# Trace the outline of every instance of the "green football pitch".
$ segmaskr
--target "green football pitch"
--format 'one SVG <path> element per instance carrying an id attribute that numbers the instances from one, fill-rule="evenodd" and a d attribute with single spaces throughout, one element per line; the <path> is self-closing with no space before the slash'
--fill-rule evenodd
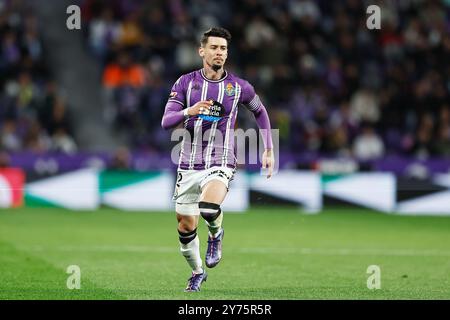
<path id="1" fill-rule="evenodd" d="M 224 226 L 226 230 L 223 247 L 223 259 L 217 267 L 208 270 L 209 276 L 199 293 L 183 293 L 190 271 L 178 248 L 175 214 L 167 212 L 123 212 L 118 210 L 104 209 L 92 212 L 77 212 L 59 209 L 21 209 L 0 211 L 0 299 L 249 299 L 450 299 L 450 217 L 422 217 L 389 215 L 361 209 L 334 209 L 315 215 L 308 215 L 294 209 L 272 207 L 251 210 L 243 214 L 225 213 Z M 71 265 L 79 266 L 81 289 L 67 289 L 67 268 Z M 368 289 L 368 268 L 371 264 L 380 267 L 380 289 Z M 199 228 L 202 258 L 206 247 L 206 227 L 202 221 Z"/>

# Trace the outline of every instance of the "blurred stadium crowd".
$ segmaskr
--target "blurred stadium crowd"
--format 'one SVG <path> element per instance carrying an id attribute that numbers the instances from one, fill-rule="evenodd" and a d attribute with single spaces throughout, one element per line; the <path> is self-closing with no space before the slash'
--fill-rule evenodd
<path id="1" fill-rule="evenodd" d="M 201 34 L 211 26 L 223 26 L 232 32 L 227 69 L 236 73 L 253 84 L 268 110 L 274 128 L 280 129 L 280 148 L 285 151 L 309 151 L 332 156 L 352 156 L 364 160 L 376 159 L 387 154 L 403 154 L 421 158 L 450 155 L 450 0 L 420 0 L 377 1 L 343 0 L 338 1 L 314 0 L 166 0 L 139 1 L 135 0 L 80 0 L 86 46 L 103 69 L 102 81 L 106 120 L 128 136 L 130 149 L 151 148 L 157 150 L 167 150 L 171 145 L 168 133 L 161 130 L 160 121 L 171 86 L 181 74 L 201 67 L 197 51 Z M 64 98 L 58 95 L 54 84 L 46 73 L 39 33 L 38 22 L 31 12 L 15 13 L 4 4 L 0 11 L 1 63 L 1 116 L 2 146 L 7 149 L 34 148 L 76 149 L 75 142 L 62 148 L 52 141 L 62 131 L 69 140 L 70 128 Z M 381 30 L 368 30 L 366 26 L 366 7 L 374 3 L 381 7 Z M 256 127 L 250 113 L 243 111 L 239 115 L 239 127 Z"/>
<path id="2" fill-rule="evenodd" d="M 128 131 L 136 144 L 165 143 L 158 139 L 160 128 L 159 123 L 170 86 L 181 73 L 198 68 L 201 63 L 197 55 L 198 40 L 202 32 L 212 25 L 224 26 L 231 31 L 233 38 L 230 49 L 228 68 L 250 81 L 255 87 L 268 108 L 273 127 L 280 129 L 281 147 L 286 150 L 310 150 L 332 155 L 353 155 L 365 159 L 377 158 L 387 153 L 402 153 L 424 157 L 432 155 L 450 155 L 450 107 L 449 103 L 450 45 L 450 3 L 437 1 L 380 1 L 382 16 L 382 30 L 368 30 L 366 24 L 368 3 L 359 0 L 331 1 L 294 0 L 286 1 L 271 0 L 217 1 L 192 0 L 151 1 L 147 2 L 123 0 L 109 1 L 87 0 L 84 4 L 84 16 L 89 22 L 87 40 L 93 53 L 104 66 L 103 85 L 108 93 L 108 105 L 118 123 Z M 252 125 L 248 115 L 244 113 L 242 126 Z M 148 132 L 143 137 L 139 132 Z"/>
<path id="3" fill-rule="evenodd" d="M 71 153 L 77 151 L 77 146 L 72 136 L 72 125 L 66 106 L 66 100 L 62 94 L 58 92 L 58 87 L 51 77 L 48 66 L 48 61 L 45 61 L 45 52 L 39 29 L 40 22 L 35 15 L 30 7 L 21 1 L 13 1 L 1 0 L 0 5 L 0 83 L 1 87 L 0 96 L 0 149 L 9 152 L 28 150 L 34 152 L 57 151 Z"/>

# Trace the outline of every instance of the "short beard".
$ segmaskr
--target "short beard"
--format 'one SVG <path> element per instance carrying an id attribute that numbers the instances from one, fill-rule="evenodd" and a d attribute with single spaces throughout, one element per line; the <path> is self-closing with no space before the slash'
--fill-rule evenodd
<path id="1" fill-rule="evenodd" d="M 212 68 L 214 72 L 216 72 L 221 69 L 221 66 L 216 64 L 214 64 L 210 67 Z"/>

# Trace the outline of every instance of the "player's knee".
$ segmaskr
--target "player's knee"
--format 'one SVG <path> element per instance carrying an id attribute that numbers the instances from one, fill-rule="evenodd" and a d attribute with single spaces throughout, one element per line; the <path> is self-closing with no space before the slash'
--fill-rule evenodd
<path id="1" fill-rule="evenodd" d="M 203 202 L 199 202 L 199 208 L 201 216 L 207 221 L 210 222 L 215 220 L 221 214 L 221 210 L 220 205 L 215 203 L 205 202 L 201 201 Z"/>
<path id="2" fill-rule="evenodd" d="M 178 230 L 185 233 L 193 231 L 196 227 L 195 223 L 193 223 L 189 221 L 181 220 L 178 224 Z"/>
<path id="3" fill-rule="evenodd" d="M 178 230 L 182 231 L 183 232 L 189 232 L 195 229 L 197 226 L 196 218 L 193 216 L 189 216 L 178 214 L 177 213 Z"/>
<path id="4" fill-rule="evenodd" d="M 183 231 L 178 230 L 179 235 L 179 239 L 182 244 L 187 244 L 189 243 L 196 238 L 197 234 L 197 228 L 193 229 L 195 230 L 185 232 Z"/>

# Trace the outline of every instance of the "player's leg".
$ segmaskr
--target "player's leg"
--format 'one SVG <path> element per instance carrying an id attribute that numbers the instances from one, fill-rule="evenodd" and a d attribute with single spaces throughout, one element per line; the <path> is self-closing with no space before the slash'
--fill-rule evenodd
<path id="1" fill-rule="evenodd" d="M 185 258 L 192 270 L 192 274 L 188 281 L 185 291 L 188 292 L 193 292 L 200 291 L 200 287 L 202 282 L 206 281 L 207 275 L 202 266 L 202 260 L 200 254 L 200 242 L 197 233 L 197 229 L 199 217 L 198 204 L 194 202 L 193 204 L 183 205 L 177 204 L 177 212 L 178 230 L 180 246 L 180 251 Z"/>
<path id="2" fill-rule="evenodd" d="M 199 207 L 200 213 L 205 220 L 209 230 L 208 245 L 205 257 L 206 266 L 210 268 L 215 267 L 220 261 L 222 257 L 222 242 L 224 235 L 224 231 L 222 227 L 223 217 L 223 213 L 220 207 L 226 196 L 228 191 L 228 185 L 233 176 L 234 172 L 230 169 L 226 168 L 217 168 L 209 172 L 207 177 L 202 184 L 202 192 L 200 198 Z"/>
<path id="3" fill-rule="evenodd" d="M 198 219 L 198 215 L 186 215 L 178 213 L 177 212 L 178 230 L 180 246 L 180 251 L 185 258 L 194 273 L 203 273 L 202 262 L 200 254 L 199 245 L 199 239 L 197 233 Z"/>
<path id="4" fill-rule="evenodd" d="M 202 188 L 202 192 L 200 198 L 199 207 L 200 213 L 205 220 L 209 230 L 211 236 L 216 237 L 222 229 L 223 215 L 222 211 L 220 207 L 226 196 L 228 190 L 226 185 L 220 180 L 214 179 L 205 184 L 206 185 Z"/>
<path id="5" fill-rule="evenodd" d="M 179 170 L 177 176 L 176 186 L 173 199 L 176 203 L 176 209 L 178 225 L 177 227 L 178 231 L 180 247 L 180 251 L 185 258 L 192 270 L 192 276 L 188 279 L 188 284 L 185 291 L 199 291 L 202 282 L 206 280 L 207 275 L 202 266 L 202 260 L 200 254 L 199 238 L 197 234 L 197 229 L 200 212 L 198 207 L 198 203 L 200 194 L 199 189 L 199 180 L 201 176 L 200 172 Z"/>

